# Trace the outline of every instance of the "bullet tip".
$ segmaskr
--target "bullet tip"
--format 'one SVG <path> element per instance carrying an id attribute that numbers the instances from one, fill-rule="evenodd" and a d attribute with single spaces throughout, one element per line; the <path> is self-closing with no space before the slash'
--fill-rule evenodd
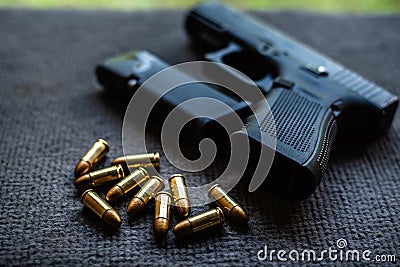
<path id="1" fill-rule="evenodd" d="M 145 207 L 145 203 L 140 199 L 136 197 L 134 197 L 130 202 L 127 208 L 127 212 L 129 216 L 135 216 L 139 214 L 144 208 Z"/>
<path id="2" fill-rule="evenodd" d="M 120 217 L 117 212 L 113 209 L 109 209 L 103 214 L 102 219 L 106 224 L 114 228 L 119 228 L 122 222 Z"/>
<path id="3" fill-rule="evenodd" d="M 89 162 L 81 160 L 82 161 L 79 161 L 75 168 L 74 173 L 76 178 L 77 178 L 89 172 L 91 168 L 91 164 Z"/>
<path id="4" fill-rule="evenodd" d="M 174 204 L 176 205 L 176 209 L 180 216 L 185 218 L 189 216 L 190 212 L 190 201 L 187 199 L 180 199 Z"/>
<path id="5" fill-rule="evenodd" d="M 169 228 L 169 220 L 165 218 L 158 218 L 154 220 L 154 225 L 153 223 L 155 236 L 160 237 L 164 237 L 166 234 Z"/>
<path id="6" fill-rule="evenodd" d="M 111 203 L 113 203 L 117 202 L 123 198 L 124 197 L 124 193 L 120 187 L 116 185 L 117 186 L 113 186 L 107 193 L 106 196 L 106 200 Z"/>
<path id="7" fill-rule="evenodd" d="M 179 236 L 185 236 L 189 235 L 193 233 L 189 220 L 185 219 L 177 224 L 173 229 L 173 231 L 174 235 Z"/>
<path id="8" fill-rule="evenodd" d="M 238 205 L 239 206 L 235 206 L 230 212 L 230 217 L 235 221 L 241 224 L 247 224 L 249 220 L 248 216 L 247 215 L 243 209 L 243 208 Z"/>
<path id="9" fill-rule="evenodd" d="M 74 181 L 74 184 L 76 188 L 82 190 L 87 189 L 91 187 L 91 180 L 89 175 L 87 174 L 84 175 L 78 178 Z"/>

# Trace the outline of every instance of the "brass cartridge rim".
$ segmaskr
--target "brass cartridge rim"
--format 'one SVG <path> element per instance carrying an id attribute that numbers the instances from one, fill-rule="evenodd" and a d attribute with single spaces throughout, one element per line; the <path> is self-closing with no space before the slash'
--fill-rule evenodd
<path id="1" fill-rule="evenodd" d="M 96 140 L 96 142 L 100 142 L 105 145 L 107 153 L 108 151 L 109 153 L 109 146 L 107 142 L 108 141 L 103 140 L 105 139 L 100 138 Z"/>
<path id="2" fill-rule="evenodd" d="M 213 185 L 213 186 L 209 188 L 208 193 L 209 195 L 211 191 L 217 187 L 222 187 L 218 184 L 217 184 Z"/>
<path id="3" fill-rule="evenodd" d="M 172 196 L 169 192 L 165 191 L 161 191 L 157 192 L 154 198 L 158 197 L 156 196 L 160 194 L 165 194 L 170 196 L 172 200 L 174 198 Z"/>
<path id="4" fill-rule="evenodd" d="M 151 160 L 151 162 L 155 168 L 159 168 L 160 166 L 160 156 L 159 152 L 154 152 L 153 154 L 154 160 Z"/>
<path id="5" fill-rule="evenodd" d="M 222 188 L 220 184 L 216 184 L 211 187 L 210 188 L 208 191 L 208 197 L 214 201 L 218 201 L 218 199 L 220 199 L 222 196 L 223 198 L 225 193 L 226 196 L 226 194 Z M 215 189 L 216 191 L 218 187 L 219 188 L 224 192 L 224 194 L 223 194 L 218 198 L 215 198 L 212 194 L 212 193 Z"/>
<path id="6" fill-rule="evenodd" d="M 223 210 L 219 207 L 214 208 L 217 210 L 220 215 L 221 216 L 220 221 L 222 224 L 225 220 L 225 216 Z"/>
<path id="7" fill-rule="evenodd" d="M 151 179 L 156 179 L 160 181 L 164 188 L 165 185 L 164 180 L 161 178 L 157 176 L 151 176 Z"/>
<path id="8" fill-rule="evenodd" d="M 124 170 L 122 165 L 120 164 L 116 164 L 118 165 L 115 165 L 117 169 L 118 176 L 121 178 L 125 177 L 124 176 Z"/>
<path id="9" fill-rule="evenodd" d="M 183 178 L 185 177 L 181 174 L 174 174 L 170 176 L 168 180 L 170 182 L 173 178 L 178 177 L 182 177 Z"/>
<path id="10" fill-rule="evenodd" d="M 157 161 L 161 160 L 160 159 L 160 155 L 159 152 L 152 152 L 153 156 L 153 158 Z"/>
<path id="11" fill-rule="evenodd" d="M 138 170 L 142 171 L 145 176 L 149 176 L 148 172 L 145 168 L 141 167 L 137 167 L 137 171 Z"/>
<path id="12" fill-rule="evenodd" d="M 81 203 L 83 203 L 83 199 L 85 195 L 91 191 L 95 191 L 92 189 L 89 189 L 85 190 L 82 194 L 80 199 Z"/>

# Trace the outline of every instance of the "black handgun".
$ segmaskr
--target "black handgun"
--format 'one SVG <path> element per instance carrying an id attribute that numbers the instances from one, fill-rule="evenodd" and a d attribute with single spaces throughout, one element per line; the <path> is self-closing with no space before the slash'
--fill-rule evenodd
<path id="1" fill-rule="evenodd" d="M 252 78 L 264 92 L 273 113 L 277 130 L 277 145 L 274 165 L 284 167 L 278 168 L 277 175 L 284 193 L 292 197 L 303 198 L 311 194 L 319 183 L 326 169 L 332 143 L 336 136 L 347 139 L 371 139 L 382 133 L 390 126 L 398 104 L 398 98 L 394 95 L 343 66 L 287 36 L 270 26 L 259 22 L 251 17 L 217 2 L 209 2 L 196 6 L 186 17 L 186 30 L 195 45 L 199 46 L 210 52 L 204 54 L 207 60 L 223 63 L 236 68 Z M 249 117 L 247 128 L 256 127 L 266 131 L 269 125 L 258 125 Z M 251 129 L 248 134 L 255 144 L 259 142 L 256 136 L 251 136 Z"/>
<path id="2" fill-rule="evenodd" d="M 270 27 L 262 24 L 246 15 L 215 2 L 211 2 L 199 5 L 189 12 L 186 21 L 186 29 L 195 44 L 211 52 L 205 54 L 206 59 L 227 64 L 243 72 L 255 82 L 262 91 L 270 106 L 275 121 L 277 142 L 274 161 L 267 182 L 269 188 L 291 199 L 304 199 L 314 192 L 326 169 L 332 143 L 337 135 L 345 138 L 370 139 L 377 136 L 390 126 L 398 104 L 398 98 L 390 93 L 340 65 Z M 130 96 L 145 80 L 168 65 L 147 52 L 142 51 L 109 60 L 96 67 L 97 78 L 103 86 Z M 226 103 L 245 120 L 246 131 L 237 130 L 234 135 L 245 135 L 251 141 L 252 157 L 257 158 L 259 147 L 268 145 L 263 143 L 259 133 L 270 129 L 269 120 L 256 120 L 254 115 L 249 114 L 248 103 L 211 86 L 199 84 L 199 85 L 182 87 L 163 97 L 158 108 L 161 114 L 166 114 L 181 102 L 194 97 L 211 97 Z M 212 122 L 202 119 L 194 120 L 194 127 L 188 127 L 201 138 L 213 130 Z M 195 112 L 188 107 L 183 113 L 196 118 Z M 149 94 L 158 95 L 155 90 Z"/>

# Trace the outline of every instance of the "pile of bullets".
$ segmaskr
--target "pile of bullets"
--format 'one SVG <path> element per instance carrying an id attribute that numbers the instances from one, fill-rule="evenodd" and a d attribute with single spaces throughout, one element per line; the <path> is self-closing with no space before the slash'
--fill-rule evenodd
<path id="1" fill-rule="evenodd" d="M 111 205 L 121 200 L 136 188 L 140 188 L 129 202 L 127 209 L 128 215 L 134 217 L 139 215 L 153 198 L 155 199 L 154 232 L 156 236 L 165 236 L 169 228 L 170 208 L 173 200 L 177 212 L 183 220 L 174 227 L 173 231 L 176 236 L 185 236 L 224 222 L 225 216 L 240 224 L 248 223 L 248 217 L 243 208 L 224 192 L 220 185 L 216 184 L 209 189 L 209 197 L 216 203 L 218 207 L 190 218 L 190 202 L 184 178 L 182 174 L 174 174 L 168 179 L 172 195 L 166 191 L 162 191 L 164 187 L 164 180 L 156 176 L 150 176 L 146 168 L 151 167 L 160 168 L 160 158 L 159 153 L 152 153 L 126 156 L 117 158 L 111 162 L 111 166 L 103 169 L 93 170 L 98 163 L 109 152 L 109 147 L 106 141 L 102 139 L 98 139 L 76 165 L 75 172 L 75 187 L 84 191 L 81 196 L 81 202 L 98 216 L 106 225 L 117 228 L 121 226 L 121 219 L 118 213 Z M 109 189 L 104 200 L 96 193 L 93 187 L 118 182 Z"/>

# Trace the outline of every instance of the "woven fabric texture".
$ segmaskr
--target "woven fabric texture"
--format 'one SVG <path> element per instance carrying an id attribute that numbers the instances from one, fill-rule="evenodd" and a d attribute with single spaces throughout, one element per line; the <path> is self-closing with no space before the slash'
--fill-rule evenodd
<path id="1" fill-rule="evenodd" d="M 152 226 L 153 212 L 151 205 L 139 219 L 129 219 L 125 211 L 128 201 L 115 205 L 123 220 L 121 228 L 115 231 L 104 229 L 98 219 L 80 203 L 78 194 L 73 185 L 75 164 L 93 142 L 100 137 L 108 140 L 111 149 L 103 165 L 108 165 L 113 158 L 122 155 L 121 130 L 125 107 L 117 100 L 109 98 L 97 88 L 93 73 L 95 64 L 109 57 L 134 49 L 145 49 L 172 63 L 201 59 L 201 55 L 192 48 L 182 28 L 184 12 L 176 11 L 134 12 L 0 10 L 0 195 L 0 265 L 39 265 L 102 266 L 222 264 L 227 266 L 260 264 L 256 253 L 267 245 L 269 249 L 299 250 L 312 249 L 317 251 L 337 247 L 336 240 L 346 238 L 348 249 L 371 250 L 374 254 L 394 254 L 400 257 L 400 208 L 399 204 L 400 194 L 400 114 L 396 116 L 390 130 L 361 152 L 334 153 L 324 180 L 316 192 L 308 199 L 299 203 L 289 202 L 266 192 L 247 193 L 247 185 L 241 184 L 230 193 L 242 204 L 250 216 L 249 226 L 243 230 L 228 223 L 223 226 L 186 239 L 176 239 L 170 229 L 164 241 L 154 239 Z M 298 12 L 268 12 L 255 15 L 323 52 L 378 84 L 399 95 L 398 78 L 400 74 L 400 15 L 376 16 L 326 15 Z M 187 175 L 189 180 L 205 181 L 216 173 L 210 169 L 205 172 Z M 161 171 L 166 176 L 178 171 L 163 159 Z M 158 143 L 150 140 L 149 148 L 159 150 Z M 325 260 L 318 264 L 334 265 L 339 263 Z M 175 225 L 179 219 L 172 215 L 171 226 Z M 284 265 L 297 265 L 298 262 L 288 261 Z M 193 209 L 193 214 L 208 208 Z"/>

